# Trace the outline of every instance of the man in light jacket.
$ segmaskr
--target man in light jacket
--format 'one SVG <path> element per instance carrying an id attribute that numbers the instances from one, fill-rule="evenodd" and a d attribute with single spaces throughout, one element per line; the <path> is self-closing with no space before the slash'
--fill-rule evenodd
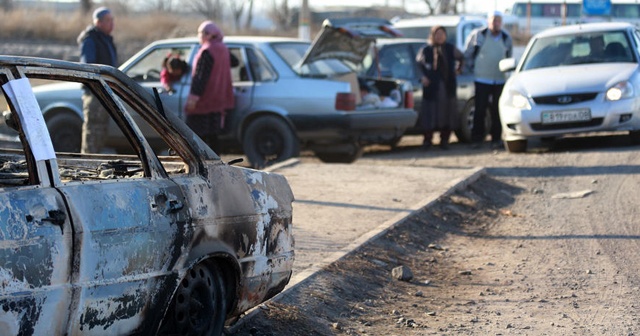
<path id="1" fill-rule="evenodd" d="M 472 132 L 472 148 L 480 148 L 485 137 L 485 121 L 487 108 L 490 108 L 491 122 L 491 144 L 493 149 L 499 149 L 502 145 L 501 137 L 502 129 L 499 116 L 498 101 L 506 81 L 505 74 L 500 71 L 498 65 L 501 59 L 512 57 L 513 43 L 511 36 L 502 29 L 502 13 L 497 10 L 488 14 L 488 26 L 474 30 L 468 38 L 465 53 L 465 64 L 474 75 L 475 93 L 475 108 Z"/>

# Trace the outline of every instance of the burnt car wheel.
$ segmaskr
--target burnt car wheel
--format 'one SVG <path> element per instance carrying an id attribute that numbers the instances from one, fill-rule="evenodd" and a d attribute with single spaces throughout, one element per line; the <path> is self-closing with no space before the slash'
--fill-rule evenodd
<path id="1" fill-rule="evenodd" d="M 171 305 L 164 320 L 159 334 L 164 335 L 221 335 L 224 327 L 227 305 L 225 298 L 225 284 L 219 268 L 206 263 L 200 263 L 189 270 L 181 282 L 172 300 Z"/>
<path id="2" fill-rule="evenodd" d="M 243 141 L 243 150 L 249 161 L 251 166 L 255 168 L 263 168 L 271 164 L 282 161 L 299 155 L 299 141 L 291 128 L 285 121 L 278 117 L 272 116 L 263 116 L 258 118 L 251 122 L 244 132 Z"/>
<path id="3" fill-rule="evenodd" d="M 46 122 L 55 151 L 77 153 L 79 153 L 81 148 L 82 130 L 82 119 L 72 112 L 58 112 L 47 118 Z"/>

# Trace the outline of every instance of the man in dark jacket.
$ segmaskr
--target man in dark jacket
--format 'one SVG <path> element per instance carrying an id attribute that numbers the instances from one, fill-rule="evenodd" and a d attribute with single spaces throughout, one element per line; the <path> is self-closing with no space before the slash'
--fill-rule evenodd
<path id="1" fill-rule="evenodd" d="M 105 7 L 100 7 L 93 12 L 93 24 L 79 34 L 78 40 L 80 51 L 80 62 L 103 64 L 113 66 L 117 66 L 117 52 L 111 34 L 114 27 L 114 18 L 110 10 Z M 82 153 L 99 153 L 102 149 L 107 132 L 107 128 L 109 119 L 109 115 L 97 98 L 86 87 L 83 96 L 83 110 L 84 120 L 82 132 L 82 145 L 81 149 Z"/>

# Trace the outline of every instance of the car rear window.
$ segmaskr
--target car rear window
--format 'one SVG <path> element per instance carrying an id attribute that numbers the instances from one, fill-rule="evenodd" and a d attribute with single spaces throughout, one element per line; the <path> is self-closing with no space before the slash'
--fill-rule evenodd
<path id="1" fill-rule="evenodd" d="M 337 59 L 324 59 L 313 62 L 309 64 L 301 65 L 300 64 L 303 57 L 311 45 L 304 43 L 278 43 L 271 45 L 276 52 L 289 66 L 292 70 L 302 76 L 327 77 L 355 71 L 345 63 Z"/>

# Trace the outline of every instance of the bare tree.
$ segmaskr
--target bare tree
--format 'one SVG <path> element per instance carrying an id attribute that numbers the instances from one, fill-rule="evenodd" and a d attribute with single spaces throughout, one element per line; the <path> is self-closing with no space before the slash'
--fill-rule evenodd
<path id="1" fill-rule="evenodd" d="M 423 0 L 426 5 L 428 9 L 428 15 L 439 14 L 458 14 L 458 4 L 464 4 L 464 0 Z"/>
<path id="2" fill-rule="evenodd" d="M 280 1 L 280 5 L 276 0 L 271 0 L 272 4 L 268 14 L 270 18 L 274 21 L 278 29 L 283 30 L 287 30 L 291 28 L 293 23 L 293 18 L 292 11 L 288 4 L 288 0 L 284 0 Z"/>
<path id="3" fill-rule="evenodd" d="M 250 14 L 252 10 L 253 6 L 253 0 L 228 0 L 228 6 L 231 10 L 233 16 L 234 22 L 234 27 L 236 31 L 240 29 L 241 25 L 241 18 L 247 8 Z"/>
<path id="4" fill-rule="evenodd" d="M 223 4 L 221 0 L 186 0 L 186 5 L 193 10 L 199 13 L 209 19 L 216 21 L 221 21 L 223 18 Z"/>
<path id="5" fill-rule="evenodd" d="M 80 3 L 81 11 L 86 14 L 90 12 L 92 7 L 92 1 L 90 0 L 81 0 Z"/>
<path id="6" fill-rule="evenodd" d="M 173 0 L 145 0 L 145 7 L 150 10 L 161 11 L 171 11 L 173 6 Z"/>
<path id="7" fill-rule="evenodd" d="M 13 6 L 13 1 L 11 0 L 3 0 L 0 2 L 3 11 L 8 12 L 12 10 Z"/>
<path id="8" fill-rule="evenodd" d="M 253 16 L 253 10 L 254 2 L 253 0 L 249 0 L 249 4 L 247 12 L 247 17 L 245 23 L 245 29 L 249 30 L 252 26 Z"/>

